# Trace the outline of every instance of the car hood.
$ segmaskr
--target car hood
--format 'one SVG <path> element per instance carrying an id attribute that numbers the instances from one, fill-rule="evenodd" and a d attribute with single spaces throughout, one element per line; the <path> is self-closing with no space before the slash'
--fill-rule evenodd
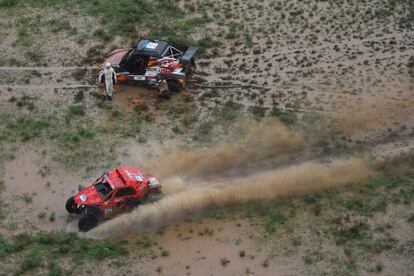
<path id="1" fill-rule="evenodd" d="M 74 198 L 76 204 L 79 205 L 97 205 L 102 204 L 104 200 L 102 196 L 97 191 L 94 186 L 90 186 L 85 188 L 78 192 Z"/>
<path id="2" fill-rule="evenodd" d="M 105 61 L 102 66 L 103 66 L 107 63 L 109 63 L 113 66 L 119 65 L 123 58 L 130 49 L 119 49 L 112 51 L 107 57 Z"/>

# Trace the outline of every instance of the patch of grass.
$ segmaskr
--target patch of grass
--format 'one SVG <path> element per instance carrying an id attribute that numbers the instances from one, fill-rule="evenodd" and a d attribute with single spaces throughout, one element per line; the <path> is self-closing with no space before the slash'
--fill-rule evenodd
<path id="1" fill-rule="evenodd" d="M 366 239 L 356 244 L 359 246 L 369 252 L 374 253 L 380 253 L 386 250 L 390 250 L 391 249 L 396 245 L 396 241 L 394 238 L 390 237 L 385 237 L 387 238 L 378 238 Z"/>
<path id="2" fill-rule="evenodd" d="M 9 120 L 6 125 L 6 129 L 15 133 L 19 136 L 22 141 L 27 141 L 32 139 L 41 135 L 43 131 L 49 128 L 50 124 L 49 119 L 35 119 L 28 117 L 19 117 L 21 118 Z"/>
<path id="3" fill-rule="evenodd" d="M 137 39 L 139 32 L 149 27 L 156 26 L 153 36 L 160 39 L 164 38 L 181 43 L 196 43 L 189 40 L 189 34 L 204 26 L 210 21 L 209 17 L 202 16 L 187 18 L 183 17 L 183 10 L 173 1 L 160 0 L 156 1 L 144 0 L 126 0 L 121 2 L 116 0 L 90 1 L 75 0 L 71 2 L 70 11 L 79 10 L 86 13 L 91 16 L 99 18 L 102 28 L 95 31 L 93 35 L 101 39 L 106 42 L 111 40 L 116 35 L 133 39 Z M 57 7 L 65 9 L 69 8 L 66 2 L 62 0 L 45 1 L 33 0 L 1 0 L 0 6 L 10 8 L 18 7 L 21 5 L 39 7 L 37 8 L 50 7 Z M 66 20 L 57 20 L 55 23 L 53 19 L 49 24 L 53 32 L 58 32 L 65 31 L 72 35 L 78 32 Z M 207 39 L 202 39 L 198 43 L 203 50 L 206 47 L 211 47 L 215 44 Z"/>
<path id="4" fill-rule="evenodd" d="M 19 1 L 20 0 L 0 0 L 0 7 L 12 7 L 17 5 Z"/>
<path id="5" fill-rule="evenodd" d="M 166 231 L 165 227 L 159 227 L 161 228 L 157 229 L 156 234 L 161 236 L 165 234 L 165 229 Z"/>
<path id="6" fill-rule="evenodd" d="M 21 274 L 27 271 L 31 270 L 35 268 L 42 267 L 44 262 L 43 257 L 39 248 L 37 247 L 33 247 L 35 248 L 30 249 L 23 259 L 23 260 L 17 267 L 16 275 L 17 274 Z"/>
<path id="7" fill-rule="evenodd" d="M 51 32 L 54 33 L 66 32 L 71 35 L 73 35 L 77 34 L 77 30 L 76 28 L 71 26 L 70 22 L 68 20 L 64 20 L 55 18 L 51 18 L 47 23 L 50 27 Z"/>
<path id="8" fill-rule="evenodd" d="M 80 102 L 84 100 L 85 98 L 84 92 L 83 91 L 79 91 L 75 94 L 74 99 L 75 102 Z"/>
<path id="9" fill-rule="evenodd" d="M 142 144 L 144 144 L 148 141 L 148 137 L 144 135 L 140 135 L 138 138 L 138 142 Z"/>
<path id="10" fill-rule="evenodd" d="M 206 235 L 211 236 L 213 236 L 214 232 L 214 229 L 206 227 L 203 231 L 199 231 L 199 235 L 202 236 Z"/>
<path id="11" fill-rule="evenodd" d="M 267 109 L 265 107 L 257 106 L 252 106 L 247 109 L 254 115 L 254 116 L 256 120 L 258 120 L 262 119 L 265 115 Z"/>
<path id="12" fill-rule="evenodd" d="M 310 252 L 306 255 L 304 257 L 304 262 L 307 264 L 314 264 L 323 260 L 324 258 L 324 254 L 322 252 L 318 251 L 315 250 Z"/>
<path id="13" fill-rule="evenodd" d="M 45 218 L 46 217 L 46 213 L 45 212 L 41 212 L 38 214 L 38 218 L 41 219 Z"/>
<path id="14" fill-rule="evenodd" d="M 274 107 L 271 112 L 271 114 L 279 119 L 283 124 L 288 125 L 292 125 L 296 122 L 297 118 L 296 115 L 292 112 L 288 111 L 284 111 L 276 107 Z"/>
<path id="15" fill-rule="evenodd" d="M 23 199 L 25 203 L 32 203 L 33 201 L 33 195 L 31 194 L 25 193 L 22 195 L 22 199 Z"/>
<path id="16" fill-rule="evenodd" d="M 129 248 L 126 242 L 116 240 L 108 241 L 104 240 L 100 241 L 77 238 L 75 234 L 59 233 L 39 233 L 35 235 L 21 234 L 8 240 L 0 235 L 0 260 L 6 257 L 12 257 L 18 260 L 17 256 L 24 255 L 23 259 L 16 265 L 16 274 L 25 273 L 39 267 L 47 267 L 50 275 L 64 275 L 63 271 L 56 263 L 61 259 L 65 259 L 69 258 L 77 264 L 87 261 L 100 261 L 110 258 L 116 258 L 120 256 L 128 254 Z"/>
<path id="17" fill-rule="evenodd" d="M 188 127 L 192 126 L 193 124 L 197 122 L 198 117 L 195 115 L 187 115 L 183 117 L 181 121 L 183 125 L 183 126 Z"/>
<path id="18" fill-rule="evenodd" d="M 84 105 L 79 104 L 69 106 L 66 113 L 58 117 L 47 116 L 49 117 L 40 116 L 45 110 L 36 110 L 29 114 L 19 115 L 20 111 L 12 117 L 6 113 L 0 114 L 0 118 L 5 123 L 0 126 L 0 140 L 4 140 L 13 143 L 19 140 L 26 141 L 38 138 L 36 142 L 53 145 L 56 149 L 53 158 L 68 167 L 77 168 L 87 165 L 99 166 L 99 163 L 105 163 L 106 166 L 111 165 L 107 162 L 114 162 L 115 146 L 111 141 L 117 141 L 121 138 L 126 137 L 135 137 L 140 136 L 147 139 L 142 132 L 143 126 L 148 123 L 141 118 L 135 115 L 111 117 L 108 124 L 101 126 L 97 125 L 96 121 L 86 114 Z"/>
<path id="19" fill-rule="evenodd" d="M 56 218 L 55 212 L 52 212 L 49 216 L 49 221 L 51 222 L 55 221 L 55 217 Z"/>
<path id="20" fill-rule="evenodd" d="M 274 233 L 276 230 L 278 225 L 283 224 L 287 221 L 287 220 L 286 216 L 279 212 L 274 212 L 276 213 L 269 214 L 266 216 L 265 221 L 265 228 L 268 233 Z"/>
<path id="21" fill-rule="evenodd" d="M 222 258 L 221 257 L 220 262 L 222 266 L 227 266 L 230 262 L 231 261 L 226 258 Z"/>
<path id="22" fill-rule="evenodd" d="M 167 250 L 162 250 L 161 252 L 161 256 L 166 257 L 170 255 L 169 251 Z"/>
<path id="23" fill-rule="evenodd" d="M 285 200 L 273 201 L 253 202 L 249 204 L 243 205 L 236 209 L 230 211 L 236 211 L 242 214 L 242 216 L 249 219 L 250 218 L 260 219 L 265 231 L 270 234 L 276 232 L 278 226 L 285 224 L 289 218 L 280 211 L 285 207 L 290 207 L 291 203 L 289 199 Z"/>
<path id="24" fill-rule="evenodd" d="M 357 223 L 345 228 L 334 230 L 334 235 L 336 239 L 337 244 L 344 244 L 348 241 L 353 240 L 363 240 L 368 237 L 370 233 L 369 230 L 370 230 L 369 225 L 366 224 L 361 222 Z"/>
<path id="25" fill-rule="evenodd" d="M 178 126 L 174 126 L 172 129 L 173 132 L 177 134 L 182 134 L 185 132 Z"/>
<path id="26" fill-rule="evenodd" d="M 153 242 L 152 241 L 148 236 L 144 235 L 140 237 L 139 237 L 136 243 L 138 243 L 136 244 L 145 248 L 147 248 L 151 247 Z"/>
<path id="27" fill-rule="evenodd" d="M 241 110 L 242 106 L 232 101 L 227 101 L 221 109 L 216 110 L 213 114 L 215 118 L 217 123 L 220 124 L 225 125 L 235 121 L 240 115 L 241 117 Z"/>
<path id="28" fill-rule="evenodd" d="M 211 136 L 213 132 L 214 127 L 214 123 L 212 121 L 208 121 L 199 125 L 199 126 L 194 137 L 193 136 L 194 140 L 201 142 L 207 142 L 211 140 Z"/>
<path id="29" fill-rule="evenodd" d="M 199 40 L 198 39 L 197 45 L 200 49 L 201 53 L 205 52 L 207 48 L 208 49 L 217 47 L 220 45 L 219 41 L 218 41 L 214 39 L 210 36 L 204 36 L 204 37 Z"/>
<path id="30" fill-rule="evenodd" d="M 63 271 L 63 270 L 60 266 L 55 263 L 51 262 L 49 265 L 49 269 L 48 276 L 56 276 L 67 275 L 67 273 Z"/>
<path id="31" fill-rule="evenodd" d="M 69 117 L 76 116 L 84 116 L 85 114 L 85 107 L 82 105 L 70 105 L 68 109 L 68 115 Z"/>
<path id="32" fill-rule="evenodd" d="M 45 55 L 39 47 L 37 47 L 35 48 L 30 50 L 25 53 L 25 56 L 30 60 L 36 63 L 37 63 L 41 62 Z"/>
<path id="33" fill-rule="evenodd" d="M 413 78 L 414 78 L 414 56 L 412 56 L 409 58 L 408 65 L 407 63 L 409 75 Z"/>
<path id="34" fill-rule="evenodd" d="M 322 147 L 327 146 L 337 141 L 342 133 L 342 131 L 336 122 L 332 119 L 327 118 L 319 114 L 313 113 L 304 113 L 301 119 L 297 123 L 298 127 L 304 134 L 307 138 L 308 142 Z"/>

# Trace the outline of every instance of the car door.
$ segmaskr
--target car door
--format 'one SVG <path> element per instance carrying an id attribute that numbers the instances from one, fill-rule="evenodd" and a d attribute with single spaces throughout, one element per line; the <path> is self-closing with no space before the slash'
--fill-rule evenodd
<path id="1" fill-rule="evenodd" d="M 112 204 L 111 204 L 113 207 L 115 212 L 117 213 L 121 212 L 125 208 L 127 201 L 135 195 L 135 191 L 130 187 L 124 187 L 126 188 L 121 188 L 116 190 L 112 198 Z"/>

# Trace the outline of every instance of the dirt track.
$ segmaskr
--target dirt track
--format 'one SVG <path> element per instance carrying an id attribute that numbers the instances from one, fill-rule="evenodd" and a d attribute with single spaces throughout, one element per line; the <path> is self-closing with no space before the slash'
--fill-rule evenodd
<path id="1" fill-rule="evenodd" d="M 372 191 L 362 185 L 368 175 L 386 172 L 396 160 L 409 168 L 414 151 L 414 84 L 409 62 L 414 55 L 414 29 L 401 26 L 402 7 L 399 1 L 291 1 L 236 1 L 225 3 L 221 1 L 179 1 L 185 17 L 200 17 L 209 21 L 196 32 L 185 35 L 195 41 L 204 37 L 212 46 L 206 48 L 186 91 L 167 101 L 158 100 L 151 89 L 116 85 L 114 102 L 103 102 L 100 97 L 102 90 L 95 85 L 97 64 L 112 49 L 133 43 L 129 37 L 116 37 L 108 42 L 100 35 L 104 20 L 79 10 L 69 12 L 62 7 L 31 7 L 29 2 L 15 8 L 0 7 L 0 66 L 0 242 L 19 233 L 45 233 L 49 231 L 77 232 L 77 218 L 66 213 L 63 202 L 82 184 L 90 183 L 105 170 L 124 164 L 141 165 L 160 178 L 171 198 L 160 205 L 144 206 L 135 212 L 110 221 L 89 234 L 93 238 L 117 236 L 128 241 L 131 248 L 130 255 L 115 260 L 107 259 L 74 266 L 67 255 L 60 261 L 63 273 L 113 275 L 137 273 L 175 275 L 284 275 L 359 274 L 410 275 L 414 270 L 411 186 L 403 186 L 406 176 L 396 173 L 386 185 Z M 294 135 L 285 137 L 285 129 L 267 132 L 253 131 L 248 142 L 237 136 L 239 129 L 247 130 L 243 120 L 264 122 L 264 117 L 274 117 L 274 108 L 293 113 L 297 121 L 288 128 Z M 26 255 L 25 251 L 3 260 L 0 249 L 0 263 L 10 275 Z M 43 264 L 27 273 L 46 274 L 51 260 L 43 260 Z M 330 190 L 325 194 L 313 193 L 322 188 L 341 186 L 351 181 L 359 185 Z M 238 194 L 240 186 L 261 190 L 263 182 L 268 190 L 253 194 L 248 191 Z M 276 200 L 259 200 L 267 209 L 259 209 L 256 201 L 263 198 Z M 297 191 L 313 192 L 297 199 Z M 366 185 L 382 183 L 382 177 Z M 224 210 L 211 207 L 230 206 Z M 242 216 L 246 210 L 254 215 Z M 347 239 L 343 245 L 338 237 Z M 249 179 L 254 185 L 244 185 Z"/>

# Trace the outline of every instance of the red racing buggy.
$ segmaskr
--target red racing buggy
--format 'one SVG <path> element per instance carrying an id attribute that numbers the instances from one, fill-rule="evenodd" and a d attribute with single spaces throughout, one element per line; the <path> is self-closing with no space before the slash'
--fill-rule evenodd
<path id="1" fill-rule="evenodd" d="M 130 211 L 143 203 L 156 201 L 162 198 L 164 194 L 161 190 L 161 186 L 157 179 L 153 176 L 146 176 L 138 167 L 121 167 L 105 173 L 92 184 L 87 187 L 79 186 L 79 192 L 67 200 L 66 205 L 66 209 L 69 213 L 82 215 L 78 223 L 79 231 L 87 231 L 95 227 L 101 222 L 107 219 L 113 218 L 121 213 Z"/>

